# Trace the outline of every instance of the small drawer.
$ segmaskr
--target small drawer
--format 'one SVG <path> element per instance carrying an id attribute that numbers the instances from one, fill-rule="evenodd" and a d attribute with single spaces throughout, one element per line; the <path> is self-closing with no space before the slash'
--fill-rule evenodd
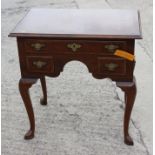
<path id="1" fill-rule="evenodd" d="M 101 73 L 107 75 L 126 75 L 126 61 L 124 59 L 120 58 L 114 58 L 110 57 L 112 58 L 104 57 L 105 58 L 99 57 L 98 60 L 98 67 L 99 73 Z"/>
<path id="2" fill-rule="evenodd" d="M 118 49 L 127 50 L 127 45 L 126 41 L 94 41 L 76 40 L 51 40 L 47 39 L 43 40 L 33 39 L 27 39 L 25 42 L 25 46 L 26 52 L 49 53 L 66 53 L 79 54 L 77 53 L 83 54 L 87 53 L 91 54 L 95 54 L 99 53 L 100 54 L 113 55 L 117 48 Z"/>
<path id="3" fill-rule="evenodd" d="M 27 56 L 26 58 L 26 62 L 27 70 L 28 72 L 37 73 L 52 73 L 54 72 L 54 68 L 53 57 L 49 56 L 48 57 L 46 56 L 42 57 L 44 56 L 41 57 L 37 56 Z"/>

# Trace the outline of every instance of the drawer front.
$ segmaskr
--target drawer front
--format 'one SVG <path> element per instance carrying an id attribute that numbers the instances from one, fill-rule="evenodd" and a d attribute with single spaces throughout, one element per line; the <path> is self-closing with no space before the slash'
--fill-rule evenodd
<path id="1" fill-rule="evenodd" d="M 52 73 L 54 72 L 54 68 L 53 57 L 49 56 L 48 57 L 44 56 L 41 57 L 37 56 L 27 56 L 26 59 L 26 67 L 28 72 L 35 73 Z"/>
<path id="2" fill-rule="evenodd" d="M 101 73 L 107 75 L 126 75 L 126 61 L 124 59 L 120 58 L 113 58 L 103 57 L 105 58 L 99 57 L 98 60 L 98 67 L 99 73 Z"/>
<path id="3" fill-rule="evenodd" d="M 44 52 L 50 50 L 50 42 L 45 40 L 39 40 L 33 39 L 29 39 L 24 42 L 25 44 L 25 48 L 27 52 L 35 52 L 39 53 Z"/>
<path id="4" fill-rule="evenodd" d="M 69 53 L 76 54 L 81 53 L 79 54 L 85 53 L 89 53 L 93 54 L 97 53 L 104 54 L 113 55 L 116 49 L 120 49 L 125 50 L 127 49 L 127 42 L 125 41 L 94 41 L 76 40 L 78 41 L 70 40 L 41 40 L 33 39 L 29 39 L 25 41 L 25 46 L 26 52 L 43 53 Z"/>

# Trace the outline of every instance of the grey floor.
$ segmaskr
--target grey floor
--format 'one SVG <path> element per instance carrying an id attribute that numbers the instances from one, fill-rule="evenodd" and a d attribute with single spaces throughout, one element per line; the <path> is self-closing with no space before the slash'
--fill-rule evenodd
<path id="1" fill-rule="evenodd" d="M 152 155 L 152 82 L 152 1 L 146 0 L 132 0 L 128 1 L 120 0 L 91 0 L 44 0 L 30 1 L 22 0 L 3 0 L 2 3 L 2 155 L 56 155 L 102 155 L 106 154 L 111 155 Z M 39 96 L 41 96 L 40 82 L 31 88 L 32 98 L 36 120 L 36 132 L 35 139 L 28 141 L 23 140 L 23 136 L 28 128 L 28 121 L 24 106 L 18 91 L 18 83 L 20 76 L 16 43 L 16 39 L 6 37 L 11 30 L 27 11 L 31 7 L 66 8 L 74 8 L 79 9 L 83 8 L 102 9 L 126 8 L 133 9 L 139 9 L 141 13 L 143 37 L 143 40 L 137 40 L 135 49 L 137 61 L 135 71 L 135 75 L 137 79 L 138 92 L 132 115 L 130 126 L 130 133 L 134 139 L 135 145 L 131 147 L 124 145 L 123 140 L 122 122 L 123 118 L 123 105 L 124 101 L 123 94 L 120 89 L 116 88 L 115 83 L 112 83 L 110 79 L 97 80 L 92 77 L 85 65 L 79 62 L 70 62 L 66 65 L 63 73 L 57 78 L 47 78 L 48 92 L 48 104 L 46 107 L 39 104 Z"/>

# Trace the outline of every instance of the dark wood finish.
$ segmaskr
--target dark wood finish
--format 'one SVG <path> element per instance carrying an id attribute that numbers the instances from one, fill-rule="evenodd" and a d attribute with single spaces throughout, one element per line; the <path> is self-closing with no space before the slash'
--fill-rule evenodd
<path id="1" fill-rule="evenodd" d="M 77 53 L 84 54 L 86 53 L 93 54 L 99 53 L 107 55 L 113 55 L 115 50 L 118 49 L 123 49 L 127 50 L 128 46 L 127 45 L 132 41 L 128 40 L 124 41 L 125 40 L 119 41 L 97 41 L 78 40 L 53 40 L 47 39 L 41 40 L 37 39 L 25 39 L 25 51 L 29 53 L 39 54 L 40 53 L 44 54 L 51 53 L 61 53 L 63 52 L 67 54 Z M 36 48 L 33 46 L 32 45 L 39 45 L 37 46 L 41 48 Z M 75 47 L 78 46 L 80 47 Z"/>
<path id="2" fill-rule="evenodd" d="M 58 9 L 60 10 L 42 9 L 32 9 L 10 34 L 11 37 L 17 37 L 18 49 L 21 73 L 21 79 L 19 84 L 19 88 L 30 120 L 30 131 L 26 134 L 25 139 L 33 138 L 35 126 L 34 121 L 34 115 L 28 90 L 37 79 L 40 79 L 43 93 L 43 97 L 40 101 L 42 105 L 47 105 L 47 92 L 45 76 L 56 77 L 62 72 L 65 64 L 70 61 L 77 60 L 83 63 L 87 66 L 90 73 L 97 79 L 108 77 L 117 82 L 117 85 L 125 91 L 125 99 L 126 105 L 124 119 L 124 140 L 126 144 L 130 145 L 134 144 L 128 132 L 129 121 L 136 94 L 136 88 L 133 76 L 135 61 L 131 61 L 114 55 L 114 52 L 118 49 L 124 50 L 134 55 L 134 46 L 136 38 L 141 38 L 140 17 L 138 11 L 124 10 L 68 10 Z"/>
<path id="3" fill-rule="evenodd" d="M 47 105 L 47 94 L 46 81 L 45 77 L 41 77 L 40 79 L 43 93 L 43 97 L 40 99 L 40 103 L 43 105 Z"/>
<path id="4" fill-rule="evenodd" d="M 65 49 L 64 47 L 67 47 L 67 44 L 79 44 L 83 42 L 83 40 L 54 40 L 52 39 L 50 40 L 46 38 L 39 39 L 40 42 L 40 40 L 44 40 L 44 45 L 46 41 L 52 43 L 51 47 L 56 42 L 57 42 L 57 46 L 61 46 L 54 50 L 53 50 L 49 47 L 46 51 L 44 50 L 31 50 L 30 44 L 28 44 L 30 48 L 25 47 L 25 45 L 33 40 L 32 44 L 37 43 L 38 43 L 38 38 L 17 38 L 18 42 L 19 54 L 21 63 L 20 64 L 22 76 L 26 77 L 30 75 L 31 73 L 31 77 L 35 78 L 46 75 L 48 76 L 55 77 L 59 75 L 62 70 L 63 72 L 64 65 L 68 62 L 73 60 L 77 60 L 82 62 L 85 63 L 89 70 L 95 78 L 104 78 L 108 77 L 116 81 L 132 81 L 133 75 L 133 73 L 134 63 L 124 59 L 123 66 L 120 68 L 124 68 L 125 71 L 127 67 L 128 68 L 125 74 L 119 73 L 121 74 L 117 74 L 114 72 L 105 72 L 99 68 L 101 60 L 101 59 L 105 59 L 119 63 L 123 63 L 121 59 L 116 56 L 113 55 L 114 51 L 106 52 L 107 48 L 105 51 L 106 46 L 109 45 L 121 45 L 119 49 L 125 50 L 132 54 L 134 54 L 134 40 L 132 39 L 128 40 L 126 39 L 122 40 L 118 40 L 114 39 L 110 41 L 111 40 L 103 39 L 103 41 L 88 41 L 84 40 L 85 49 L 79 48 L 78 47 L 77 51 L 72 51 L 72 49 L 68 48 Z M 47 62 L 47 64 L 42 66 L 41 68 L 37 68 L 35 63 L 35 65 L 32 64 L 37 61 Z M 121 61 L 115 61 L 117 60 L 121 60 Z M 60 45 L 58 43 L 59 41 Z M 90 44 L 92 43 L 93 45 Z M 60 50 L 57 49 L 62 49 Z"/>
<path id="5" fill-rule="evenodd" d="M 126 75 L 126 61 L 122 58 L 115 58 L 103 57 L 99 57 L 98 60 L 99 73 L 103 73 L 107 75 L 107 76 L 110 75 Z"/>
<path id="6" fill-rule="evenodd" d="M 52 72 L 51 73 L 55 72 L 54 71 L 54 69 L 53 58 L 49 56 L 41 56 L 35 55 L 37 56 L 27 56 L 25 57 L 26 63 L 26 67 L 28 72 L 31 73 L 40 73 L 44 74 Z"/>
<path id="7" fill-rule="evenodd" d="M 124 120 L 124 142 L 129 145 L 133 145 L 133 141 L 129 134 L 128 130 L 129 126 L 129 122 L 131 114 L 131 113 L 135 99 L 137 90 L 136 85 L 136 81 L 134 77 L 133 82 L 118 82 L 116 83 L 118 87 L 120 87 L 125 93 L 125 105 L 126 103 L 125 107 Z"/>
<path id="8" fill-rule="evenodd" d="M 25 105 L 26 111 L 27 111 L 30 123 L 30 128 L 26 134 L 25 134 L 24 138 L 27 139 L 32 139 L 34 137 L 35 127 L 35 122 L 33 108 L 32 106 L 30 97 L 29 92 L 29 88 L 35 83 L 36 83 L 37 80 L 35 79 L 31 79 L 21 78 L 19 82 L 19 88 L 23 101 Z"/>

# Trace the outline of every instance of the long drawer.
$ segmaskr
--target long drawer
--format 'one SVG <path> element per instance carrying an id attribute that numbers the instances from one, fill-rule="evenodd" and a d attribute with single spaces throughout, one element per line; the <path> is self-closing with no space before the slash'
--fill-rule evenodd
<path id="1" fill-rule="evenodd" d="M 83 53 L 96 54 L 101 53 L 99 54 L 113 55 L 116 49 L 128 50 L 127 41 L 94 41 L 76 40 L 51 40 L 29 39 L 25 39 L 24 43 L 25 51 L 29 53 L 45 53 L 43 54 L 50 53 L 65 53 L 74 54 L 78 53 L 83 54 Z"/>

